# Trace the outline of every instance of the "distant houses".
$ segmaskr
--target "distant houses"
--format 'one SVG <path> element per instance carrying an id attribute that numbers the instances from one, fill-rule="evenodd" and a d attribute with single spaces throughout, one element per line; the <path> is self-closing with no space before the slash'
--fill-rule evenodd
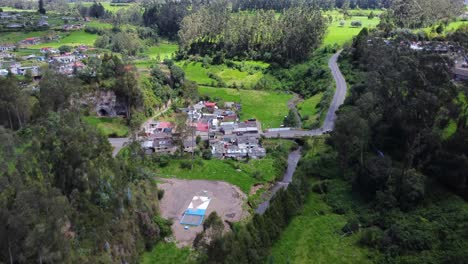
<path id="1" fill-rule="evenodd" d="M 37 37 L 29 37 L 31 38 L 27 38 L 21 41 L 20 40 L 20 44 L 25 45 L 33 45 L 40 44 L 42 40 L 41 38 Z"/>
<path id="2" fill-rule="evenodd" d="M 15 49 L 15 45 L 11 44 L 2 44 L 4 45 L 0 45 L 0 52 L 13 51 Z"/>

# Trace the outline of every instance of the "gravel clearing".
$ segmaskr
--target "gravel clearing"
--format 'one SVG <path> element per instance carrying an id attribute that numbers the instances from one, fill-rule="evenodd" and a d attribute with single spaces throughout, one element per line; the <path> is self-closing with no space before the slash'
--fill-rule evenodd
<path id="1" fill-rule="evenodd" d="M 184 230 L 184 225 L 179 223 L 184 212 L 192 200 L 193 196 L 202 194 L 205 191 L 212 199 L 206 212 L 205 219 L 211 212 L 216 211 L 219 216 L 224 220 L 235 222 L 240 221 L 249 213 L 243 209 L 247 197 L 239 188 L 225 182 L 219 181 L 195 180 L 167 179 L 160 179 L 164 181 L 157 186 L 165 191 L 163 198 L 160 202 L 160 210 L 161 214 L 164 218 L 173 220 L 172 231 L 179 247 L 187 246 L 191 246 L 196 235 L 203 230 L 202 225 L 196 227 L 190 226 L 188 230 Z M 225 222 L 225 229 L 229 228 Z"/>

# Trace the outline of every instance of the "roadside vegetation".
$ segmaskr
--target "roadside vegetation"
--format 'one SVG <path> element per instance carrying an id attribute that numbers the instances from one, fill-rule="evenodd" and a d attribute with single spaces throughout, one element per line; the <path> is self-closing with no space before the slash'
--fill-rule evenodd
<path id="1" fill-rule="evenodd" d="M 87 116 L 83 118 L 85 122 L 97 128 L 101 133 L 107 137 L 127 137 L 129 134 L 129 129 L 125 122 L 122 118 L 118 117 L 115 118 L 103 117 Z"/>

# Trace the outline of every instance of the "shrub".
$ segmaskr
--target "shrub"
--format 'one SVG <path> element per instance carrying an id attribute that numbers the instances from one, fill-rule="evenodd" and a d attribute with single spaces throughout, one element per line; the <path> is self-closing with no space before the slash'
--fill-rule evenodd
<path id="1" fill-rule="evenodd" d="M 212 154 L 210 150 L 204 150 L 202 153 L 202 158 L 206 160 L 210 160 L 212 158 Z"/>
<path id="2" fill-rule="evenodd" d="M 185 169 L 189 169 L 193 166 L 192 165 L 190 161 L 182 161 L 180 164 L 180 168 Z"/>
<path id="3" fill-rule="evenodd" d="M 158 196 L 158 200 L 162 200 L 163 197 L 165 192 L 163 189 L 158 189 L 157 196 Z"/>
<path id="4" fill-rule="evenodd" d="M 351 24 L 352 27 L 362 27 L 362 22 L 360 21 L 352 21 Z"/>

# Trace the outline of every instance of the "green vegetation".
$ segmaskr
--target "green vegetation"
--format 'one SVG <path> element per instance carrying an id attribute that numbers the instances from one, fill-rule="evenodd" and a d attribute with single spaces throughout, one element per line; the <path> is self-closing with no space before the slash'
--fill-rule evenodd
<path id="1" fill-rule="evenodd" d="M 269 259 L 274 260 L 274 263 L 321 263 L 325 264 L 330 263 L 344 264 L 351 263 L 374 263 L 368 259 L 370 254 L 369 250 L 358 246 L 359 235 L 345 236 L 340 235 L 342 227 L 347 223 L 347 217 L 333 213 L 332 208 L 325 203 L 317 193 L 311 193 L 305 203 L 299 215 L 295 217 L 281 235 L 278 241 L 273 247 Z"/>
<path id="2" fill-rule="evenodd" d="M 207 64 L 206 66 L 201 62 L 181 61 L 177 63 L 185 72 L 188 79 L 194 81 L 199 85 L 210 86 L 225 86 L 252 89 L 263 76 L 263 72 L 270 64 L 258 61 L 236 61 L 230 62 L 232 67 L 228 67 L 226 64 L 216 65 L 211 65 Z"/>
<path id="3" fill-rule="evenodd" d="M 225 181 L 239 187 L 243 192 L 248 194 L 252 186 L 257 183 L 271 182 L 284 172 L 276 168 L 275 164 L 276 160 L 271 157 L 267 157 L 259 160 L 251 160 L 247 162 L 239 162 L 228 160 L 221 160 L 217 159 L 207 160 L 199 160 L 195 161 L 193 170 L 182 168 L 181 164 L 187 162 L 186 158 L 181 160 L 172 159 L 167 166 L 159 168 L 155 171 L 158 176 L 167 177 L 173 177 L 185 179 L 200 179 Z M 257 171 L 261 173 L 257 178 L 253 178 Z"/>
<path id="4" fill-rule="evenodd" d="M 126 126 L 125 122 L 122 118 L 116 117 L 117 118 L 103 117 L 87 116 L 83 118 L 85 122 L 97 128 L 101 133 L 107 137 L 124 137 L 128 136 L 129 132 L 129 128 Z"/>
<path id="5" fill-rule="evenodd" d="M 0 43 L 2 43 L 15 44 L 24 39 L 34 37 L 42 37 L 46 35 L 51 32 L 43 31 L 36 31 L 30 32 L 18 31 L 16 32 L 0 32 Z"/>
<path id="6" fill-rule="evenodd" d="M 184 264 L 194 262 L 190 258 L 190 249 L 188 248 L 179 249 L 174 243 L 166 243 L 163 242 L 156 244 L 150 252 L 145 252 L 142 256 L 141 261 L 140 259 L 140 264 L 175 264 L 173 263 Z"/>
<path id="7" fill-rule="evenodd" d="M 74 31 L 68 34 L 62 36 L 64 37 L 58 40 L 59 41 L 53 42 L 43 43 L 31 46 L 29 47 L 39 49 L 44 47 L 48 47 L 57 48 L 63 45 L 68 45 L 73 47 L 76 46 L 82 45 L 93 46 L 95 41 L 98 37 L 98 35 L 85 32 L 81 30 L 79 31 Z"/>
<path id="8" fill-rule="evenodd" d="M 341 19 L 337 19 L 333 21 L 328 27 L 328 31 L 323 42 L 323 45 L 332 45 L 336 44 L 340 46 L 347 42 L 351 41 L 355 35 L 356 37 L 363 27 L 371 28 L 375 28 L 379 24 L 380 20 L 376 17 L 372 19 L 362 16 L 353 16 L 343 21 L 345 22 L 343 26 L 341 24 Z M 362 21 L 362 27 L 353 27 L 351 25 L 352 21 Z"/>
<path id="9" fill-rule="evenodd" d="M 311 127 L 318 122 L 320 122 L 320 118 L 321 114 L 320 113 L 319 104 L 321 101 L 323 97 L 323 93 L 319 93 L 305 100 L 297 105 L 298 110 L 302 120 L 303 120 L 303 127 L 305 128 L 309 128 Z"/>
<path id="10" fill-rule="evenodd" d="M 159 58 L 161 61 L 165 59 L 172 59 L 175 53 L 178 49 L 178 45 L 173 43 L 169 43 L 163 42 L 164 43 L 159 43 L 158 45 L 147 48 L 143 54 L 143 55 L 147 55 L 149 58 L 153 60 Z"/>
<path id="11" fill-rule="evenodd" d="M 225 102 L 228 101 L 238 102 L 242 104 L 241 119 L 257 118 L 262 124 L 262 129 L 272 128 L 280 126 L 284 118 L 288 113 L 287 103 L 293 96 L 289 94 L 268 91 L 244 90 L 225 88 L 199 87 L 199 91 L 200 95 L 208 96 L 214 100 L 217 101 L 221 100 Z"/>

